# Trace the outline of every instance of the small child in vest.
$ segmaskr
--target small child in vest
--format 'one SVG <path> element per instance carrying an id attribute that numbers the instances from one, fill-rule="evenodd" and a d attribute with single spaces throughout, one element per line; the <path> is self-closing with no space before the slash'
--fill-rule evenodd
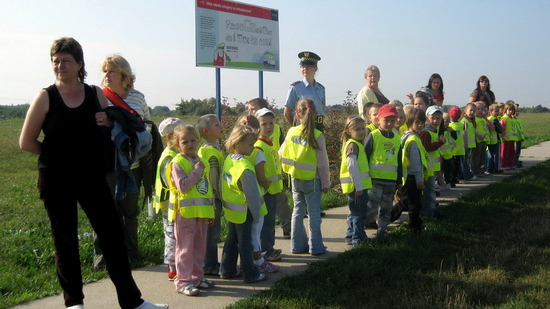
<path id="1" fill-rule="evenodd" d="M 321 201 L 322 193 L 328 192 L 330 186 L 328 156 L 326 150 L 324 134 L 315 128 L 315 121 L 317 114 L 314 103 L 311 99 L 306 98 L 298 101 L 295 110 L 296 116 L 300 121 L 300 125 L 290 128 L 279 153 L 283 171 L 289 174 L 291 178 L 294 202 L 294 207 L 292 217 L 291 252 L 295 254 L 306 253 L 316 256 L 326 253 L 326 248 L 323 243 L 321 228 Z M 307 208 L 310 235 L 308 239 L 303 221 Z"/>
<path id="2" fill-rule="evenodd" d="M 475 123 L 476 105 L 473 103 L 468 103 L 464 108 L 463 112 L 463 116 L 461 120 L 464 129 L 463 133 L 465 144 L 465 154 L 462 162 L 461 167 L 462 176 L 465 181 L 476 180 L 477 176 L 472 173 L 471 166 L 471 155 L 472 149 L 476 148 Z"/>
<path id="3" fill-rule="evenodd" d="M 253 222 L 252 227 L 252 240 L 254 263 L 260 272 L 265 273 L 271 273 L 279 271 L 279 266 L 266 261 L 263 257 L 262 253 L 263 249 L 272 252 L 275 239 L 274 234 L 275 207 L 276 205 L 273 197 L 268 195 L 267 191 L 270 186 L 270 182 L 268 172 L 267 165 L 274 166 L 273 160 L 270 160 L 262 149 L 257 146 L 258 142 L 257 140 L 252 154 L 245 156 L 253 164 L 258 183 L 260 186 L 260 192 L 267 208 L 267 212 L 266 216 L 260 217 L 259 220 Z M 245 114 L 237 119 L 237 125 L 248 125 L 259 132 L 259 140 L 262 135 L 259 120 L 253 115 Z M 267 244 L 262 238 L 262 233 L 265 239 L 265 235 L 263 231 L 265 220 L 269 220 L 268 225 L 272 225 L 273 234 L 271 250 Z M 266 248 L 262 247 L 266 244 Z M 265 128 L 264 129 L 265 136 Z"/>
<path id="4" fill-rule="evenodd" d="M 394 132 L 395 123 L 398 116 L 396 107 L 386 104 L 379 108 L 377 117 L 379 125 L 379 128 L 373 131 L 367 138 L 365 145 L 365 150 L 369 166 L 370 173 L 372 180 L 372 188 L 368 190 L 368 196 L 369 212 L 377 212 L 377 237 L 382 237 L 389 236 L 386 231 L 391 219 L 391 214 L 393 203 L 393 198 L 397 188 L 401 184 L 402 170 L 400 136 Z"/>
<path id="5" fill-rule="evenodd" d="M 409 130 L 405 132 L 401 138 L 403 152 L 404 186 L 403 194 L 407 196 L 409 204 L 409 229 L 414 233 L 421 233 L 423 221 L 420 216 L 422 205 L 422 196 L 426 180 L 433 175 L 430 158 L 419 137 L 419 135 L 424 129 L 426 121 L 426 116 L 423 110 L 415 108 L 410 112 L 406 122 Z"/>
<path id="6" fill-rule="evenodd" d="M 501 118 L 500 122 L 502 129 L 502 139 L 503 141 L 501 147 L 501 165 L 502 169 L 515 169 L 515 143 L 517 140 L 517 130 L 515 122 L 513 116 L 515 113 L 515 105 L 511 103 L 506 103 L 504 106 L 504 116 Z"/>
<path id="7" fill-rule="evenodd" d="M 461 110 L 457 106 L 453 106 L 449 111 L 449 115 L 450 119 L 449 127 L 454 130 L 457 136 L 456 140 L 456 146 L 453 152 L 452 165 L 452 172 L 450 180 L 450 185 L 452 189 L 459 183 L 458 176 L 461 172 L 461 165 L 464 158 L 465 152 L 465 146 L 466 148 L 464 137 L 464 125 L 460 121 L 462 114 Z"/>
<path id="8" fill-rule="evenodd" d="M 255 267 L 253 256 L 252 229 L 254 223 L 258 223 L 267 213 L 267 209 L 262 197 L 262 190 L 257 180 L 254 165 L 245 157 L 252 154 L 259 131 L 248 125 L 241 125 L 237 124 L 232 130 L 224 146 L 229 154 L 224 161 L 221 187 L 223 204 L 223 211 L 227 224 L 228 232 L 222 254 L 222 259 L 220 267 L 220 278 L 228 279 L 240 276 L 241 272 L 237 267 L 237 261 L 240 255 L 240 264 L 245 283 L 252 283 L 266 280 L 267 276 Z"/>
<path id="9" fill-rule="evenodd" d="M 205 275 L 212 276 L 219 276 L 218 243 L 220 239 L 220 226 L 222 209 L 222 205 L 220 187 L 220 177 L 223 166 L 223 154 L 218 140 L 223 137 L 223 126 L 215 114 L 208 114 L 200 117 L 197 122 L 196 128 L 200 135 L 205 140 L 198 151 L 198 156 L 209 163 L 210 169 L 209 177 L 212 188 L 214 198 L 213 203 L 215 216 L 213 225 L 208 225 L 206 250 L 203 268 Z"/>
<path id="10" fill-rule="evenodd" d="M 453 181 L 457 180 L 452 178 L 455 174 L 455 161 L 454 157 L 457 152 L 457 148 L 460 147 L 457 142 L 461 137 L 450 125 L 451 120 L 449 113 L 443 112 L 443 122 L 444 135 L 446 139 L 446 143 L 440 148 L 441 156 L 441 169 L 444 179 L 444 185 L 442 186 L 442 190 L 447 190 L 451 188 Z"/>
<path id="11" fill-rule="evenodd" d="M 516 124 L 518 137 L 515 147 L 515 165 L 518 169 L 519 168 L 523 167 L 522 163 L 523 162 L 519 160 L 520 158 L 522 146 L 522 141 L 525 140 L 525 136 L 521 119 L 519 117 L 520 111 L 519 104 L 515 103 L 515 113 L 513 118 Z M 514 101 L 509 100 L 512 102 Z"/>
<path id="12" fill-rule="evenodd" d="M 178 125 L 186 125 L 186 123 L 179 119 L 170 117 L 163 120 L 159 125 L 159 132 L 166 142 L 166 147 L 162 153 L 157 165 L 155 188 L 155 194 L 153 200 L 153 206 L 157 213 L 162 212 L 164 236 L 164 262 L 168 267 L 168 276 L 169 280 L 173 280 L 177 277 L 175 262 L 175 246 L 176 240 L 174 234 L 174 220 L 175 218 L 174 205 L 169 203 L 170 199 L 169 180 L 166 178 L 168 165 L 177 154 L 172 141 L 174 130 Z"/>
<path id="13" fill-rule="evenodd" d="M 367 128 L 366 134 L 367 136 L 373 131 L 377 129 L 379 125 L 378 120 L 378 113 L 379 109 L 384 105 L 380 103 L 374 103 L 370 106 L 371 107 L 363 110 L 368 112 L 366 119 L 366 130 Z"/>
<path id="14" fill-rule="evenodd" d="M 279 218 L 279 222 L 283 232 L 283 237 L 286 239 L 290 239 L 291 227 L 291 210 L 288 203 L 288 199 L 285 193 L 282 192 L 275 195 L 276 204 L 276 214 Z M 263 108 L 269 109 L 269 103 L 264 98 L 255 98 L 247 102 L 249 114 L 255 115 L 257 111 Z M 273 133 L 270 137 L 273 143 L 274 150 L 278 152 L 281 145 L 284 141 L 285 136 L 281 127 L 278 123 L 275 123 Z M 276 261 L 280 259 L 282 251 L 279 249 L 274 249 L 274 253 L 267 256 L 264 255 L 264 259 L 268 261 Z"/>
<path id="15" fill-rule="evenodd" d="M 203 265 L 206 249 L 207 227 L 213 223 L 214 215 L 212 186 L 209 181 L 209 166 L 207 161 L 201 159 L 197 154 L 199 147 L 199 137 L 194 127 L 189 125 L 175 127 L 172 143 L 179 152 L 169 164 L 167 177 L 170 181 L 170 189 L 175 198 L 175 202 L 177 207 L 174 232 L 176 240 L 176 253 L 175 257 L 177 273 L 177 278 L 174 280 L 177 292 L 189 296 L 199 295 L 201 289 L 214 288 L 214 282 L 204 278 Z"/>
<path id="16" fill-rule="evenodd" d="M 343 193 L 347 194 L 349 211 L 348 220 L 348 226 L 345 238 L 346 242 L 354 246 L 358 245 L 366 240 L 367 236 L 364 230 L 364 222 L 368 208 L 368 189 L 372 188 L 372 183 L 369 172 L 369 168 L 367 159 L 363 144 L 366 137 L 365 121 L 357 116 L 348 118 L 342 134 L 342 156 L 340 170 L 340 179 Z"/>
<path id="17" fill-rule="evenodd" d="M 476 107 L 476 115 L 474 119 L 476 123 L 475 127 L 476 141 L 476 147 L 472 149 L 471 157 L 472 164 L 471 169 L 473 173 L 479 177 L 484 177 L 486 168 L 486 156 L 487 144 L 490 140 L 488 124 L 486 118 L 487 108 L 485 102 L 479 101 L 475 103 Z"/>
<path id="18" fill-rule="evenodd" d="M 502 170 L 500 168 L 500 154 L 501 140 L 502 128 L 499 121 L 499 108 L 497 103 L 489 105 L 489 115 L 487 118 L 488 121 L 492 123 L 492 130 L 490 126 L 490 141 L 488 145 L 488 151 L 489 153 L 488 158 L 487 171 L 491 174 L 495 174 L 502 173 Z"/>
<path id="19" fill-rule="evenodd" d="M 362 110 L 362 114 L 360 115 L 364 120 L 366 123 L 366 125 L 369 125 L 371 122 L 369 118 L 369 116 L 370 108 L 376 103 L 372 102 L 368 102 L 366 103 L 365 103 Z"/>
<path id="20" fill-rule="evenodd" d="M 439 106 L 431 106 L 426 110 L 427 124 L 423 132 L 420 133 L 420 138 L 424 147 L 429 154 L 434 174 L 440 170 L 440 154 L 439 149 L 446 141 L 444 134 L 439 134 L 438 130 L 442 121 L 443 111 Z M 422 198 L 422 208 L 421 215 L 425 217 L 433 218 L 436 204 L 435 176 L 429 176 L 425 182 L 425 186 Z"/>

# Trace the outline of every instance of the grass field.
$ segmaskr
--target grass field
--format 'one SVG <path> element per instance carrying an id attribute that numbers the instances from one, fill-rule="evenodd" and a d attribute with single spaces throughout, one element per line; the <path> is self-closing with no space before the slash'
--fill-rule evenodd
<path id="1" fill-rule="evenodd" d="M 2 222 L 0 228 L 0 308 L 6 308 L 27 301 L 60 292 L 55 273 L 49 223 L 36 189 L 36 157 L 19 149 L 17 143 L 23 119 L 0 120 L 0 173 L 2 180 L 0 187 L 0 215 Z M 453 248 L 441 247 L 438 241 L 448 242 L 444 237 L 453 238 L 451 234 L 432 233 L 435 238 L 429 241 L 416 240 L 424 253 L 429 256 L 429 250 L 446 255 L 444 259 L 450 259 L 455 271 L 461 269 L 470 274 L 470 269 L 463 268 L 470 263 L 472 257 L 465 255 L 461 245 L 474 246 L 482 246 L 488 235 L 476 234 L 472 232 L 459 239 L 456 244 L 452 242 L 447 243 Z M 147 214 L 144 210 L 140 216 L 139 244 L 144 258 L 143 265 L 152 265 L 161 264 L 163 251 L 162 224 L 160 218 L 146 219 Z M 81 212 L 80 217 L 79 231 L 81 242 L 81 256 L 83 263 L 83 275 L 85 282 L 91 282 L 107 276 L 105 271 L 94 273 L 92 269 L 93 250 L 90 225 Z M 550 114 L 521 114 L 527 136 L 524 147 L 550 139 Z M 308 309 L 310 300 L 315 307 L 339 308 L 335 302 L 327 303 L 324 296 L 325 290 L 340 289 L 353 289 L 357 286 L 340 286 L 341 279 L 328 277 L 323 281 L 324 287 L 315 287 L 318 291 L 311 291 L 300 295 L 312 295 L 301 301 Z M 388 248 L 365 247 L 365 253 L 347 253 L 342 256 L 356 256 L 379 254 L 378 249 L 388 253 L 388 258 L 407 260 L 412 247 L 404 251 L 394 248 L 398 244 L 388 244 Z M 446 295 L 448 302 L 454 298 L 458 302 L 465 298 L 458 288 L 468 277 L 465 272 L 461 278 L 448 278 L 456 285 L 441 285 L 438 290 L 432 290 Z M 439 272 L 440 265 L 425 264 L 425 272 L 431 271 L 428 276 L 419 276 L 420 285 L 430 283 L 444 274 Z M 496 280 L 505 290 L 508 273 L 503 278 L 498 276 L 500 269 L 479 269 L 480 276 L 486 276 L 488 280 Z M 322 278 L 342 265 L 326 263 L 327 266 L 312 267 L 306 274 L 311 273 Z M 533 194 L 539 198 L 546 197 L 546 203 L 538 199 L 537 205 L 532 205 L 533 209 L 548 208 L 546 192 L 530 191 L 523 191 L 523 194 Z M 281 285 L 284 289 L 292 287 L 298 290 L 304 288 L 298 283 L 293 283 L 296 278 L 284 280 L 274 288 L 274 294 Z M 549 286 L 548 279 L 549 269 L 545 268 L 531 270 L 531 274 L 540 276 Z M 456 231 L 457 227 L 450 223 L 447 225 L 433 225 L 433 229 L 452 232 Z M 516 256 L 517 260 L 507 261 L 512 266 L 525 267 L 524 260 L 530 257 Z M 271 294 L 263 294 L 258 300 L 252 299 L 252 303 L 260 300 L 260 307 L 271 308 L 265 305 L 265 295 Z M 524 247 L 527 253 L 539 254 L 539 248 Z M 386 298 L 386 307 L 381 305 L 375 308 L 391 308 L 391 298 Z M 419 287 L 412 283 L 413 287 L 409 293 L 414 296 L 418 291 Z M 284 302 L 295 298 L 288 298 L 274 308 L 286 308 Z M 530 226 L 543 223 L 536 221 L 525 221 Z M 482 277 L 476 277 L 480 287 L 484 285 Z M 183 119 L 194 125 L 195 117 Z M 337 204 L 338 198 L 330 198 L 333 207 Z M 529 308 L 509 306 L 493 308 Z M 446 308 L 471 308 L 467 307 L 447 306 Z M 477 284 L 469 282 L 468 285 L 474 288 Z M 502 227 L 499 222 L 494 222 L 496 227 Z M 391 288 L 404 289 L 403 285 Z M 424 308 L 417 306 L 409 306 L 408 308 Z M 492 197 L 488 197 L 487 203 L 491 202 Z M 549 255 L 546 250 L 546 264 Z M 267 296 L 272 297 L 279 300 L 279 296 Z M 463 255 L 453 257 L 454 253 Z M 489 257 L 488 253 L 484 253 L 485 258 Z M 154 119 L 158 124 L 161 119 Z M 541 230 L 539 235 L 546 235 Z M 544 217 L 548 219 L 547 210 Z M 511 200 L 512 205 L 518 202 Z M 388 281 L 396 279 L 388 277 Z M 304 281 L 296 281 L 306 285 Z M 372 297 L 377 295 L 366 293 Z M 321 299 L 308 300 L 317 297 Z M 379 273 L 382 277 L 387 275 Z"/>

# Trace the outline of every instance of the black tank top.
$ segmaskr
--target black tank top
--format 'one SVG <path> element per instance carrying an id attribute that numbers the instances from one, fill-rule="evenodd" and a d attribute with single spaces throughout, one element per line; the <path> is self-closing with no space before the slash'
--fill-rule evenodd
<path id="1" fill-rule="evenodd" d="M 104 173 L 105 169 L 102 159 L 104 151 L 104 138 L 103 129 L 96 124 L 95 113 L 99 111 L 96 89 L 84 83 L 85 95 L 83 103 L 75 108 L 68 107 L 64 102 L 56 86 L 52 85 L 46 88 L 49 98 L 49 110 L 44 121 L 42 128 L 44 135 L 41 154 L 39 158 L 39 167 L 68 172 Z"/>

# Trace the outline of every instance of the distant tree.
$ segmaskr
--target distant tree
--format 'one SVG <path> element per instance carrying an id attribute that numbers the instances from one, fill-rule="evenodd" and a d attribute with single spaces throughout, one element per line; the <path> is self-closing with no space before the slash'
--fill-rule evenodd
<path id="1" fill-rule="evenodd" d="M 172 116 L 172 112 L 169 107 L 165 106 L 156 106 L 152 109 L 151 110 L 151 115 L 153 116 L 157 116 L 168 117 Z"/>
<path id="2" fill-rule="evenodd" d="M 18 105 L 0 105 L 0 119 L 1 119 L 24 118 L 30 105 L 31 104 L 22 104 Z"/>
<path id="3" fill-rule="evenodd" d="M 195 99 L 185 100 L 181 99 L 180 103 L 176 104 L 176 111 L 178 115 L 188 115 L 197 116 L 206 114 L 215 113 L 215 105 L 216 99 L 212 97 L 208 99 Z"/>
<path id="4" fill-rule="evenodd" d="M 350 114 L 356 113 L 358 110 L 358 103 L 356 97 L 355 93 L 354 95 L 350 90 L 346 90 L 346 97 L 343 101 L 343 106 L 346 113 Z"/>

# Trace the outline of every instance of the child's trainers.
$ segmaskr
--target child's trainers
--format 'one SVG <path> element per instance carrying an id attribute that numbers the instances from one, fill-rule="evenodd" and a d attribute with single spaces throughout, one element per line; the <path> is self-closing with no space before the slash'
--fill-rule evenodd
<path id="1" fill-rule="evenodd" d="M 187 284 L 187 285 L 177 290 L 177 292 L 183 294 L 187 296 L 195 296 L 199 294 L 200 292 L 200 290 L 192 284 Z"/>
<path id="2" fill-rule="evenodd" d="M 168 277 L 169 281 L 175 281 L 173 280 L 177 279 L 177 273 L 169 270 L 168 273 Z"/>
<path id="3" fill-rule="evenodd" d="M 267 261 L 263 261 L 265 262 L 261 266 L 257 266 L 258 270 L 262 273 L 273 273 L 278 271 L 280 267 L 280 266 L 273 264 Z"/>

